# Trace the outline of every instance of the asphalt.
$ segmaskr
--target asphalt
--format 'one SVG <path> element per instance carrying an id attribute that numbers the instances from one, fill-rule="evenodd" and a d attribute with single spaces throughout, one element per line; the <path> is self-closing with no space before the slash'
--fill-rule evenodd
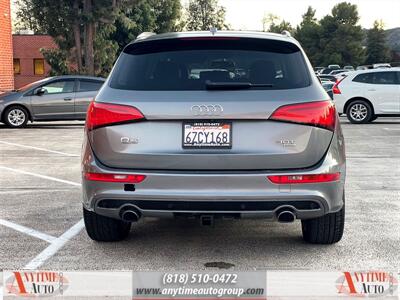
<path id="1" fill-rule="evenodd" d="M 400 258 L 400 118 L 380 119 L 369 125 L 353 125 L 341 118 L 346 141 L 348 177 L 346 185 L 346 225 L 344 237 L 338 244 L 327 246 L 308 245 L 302 241 L 300 223 L 282 224 L 260 220 L 218 221 L 213 228 L 202 227 L 195 221 L 147 219 L 135 224 L 128 239 L 117 243 L 97 243 L 89 239 L 81 223 L 80 153 L 83 130 L 82 122 L 33 123 L 24 129 L 14 130 L 0 125 L 0 219 L 25 227 L 25 232 L 16 231 L 15 227 L 0 224 L 0 269 L 19 269 L 38 261 L 34 266 L 44 269 L 69 270 L 201 270 L 211 266 L 231 267 L 237 270 L 288 269 L 336 270 L 399 269 Z M 37 233 L 45 234 L 55 239 L 53 243 L 32 236 L 32 229 Z"/>

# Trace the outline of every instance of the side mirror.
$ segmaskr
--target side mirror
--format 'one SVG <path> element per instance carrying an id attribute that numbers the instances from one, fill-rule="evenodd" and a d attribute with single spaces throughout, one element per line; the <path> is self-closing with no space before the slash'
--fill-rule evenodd
<path id="1" fill-rule="evenodd" d="M 42 87 L 38 89 L 37 89 L 35 93 L 37 96 L 43 96 L 41 95 L 45 94 L 46 90 Z"/>

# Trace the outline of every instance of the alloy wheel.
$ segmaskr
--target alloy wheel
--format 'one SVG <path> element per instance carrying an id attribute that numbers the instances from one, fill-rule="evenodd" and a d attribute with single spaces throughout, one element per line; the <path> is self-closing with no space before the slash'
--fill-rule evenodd
<path id="1" fill-rule="evenodd" d="M 9 122 L 11 125 L 16 127 L 20 126 L 24 123 L 26 119 L 26 115 L 24 111 L 18 108 L 13 108 L 8 114 L 7 118 Z"/>
<path id="2" fill-rule="evenodd" d="M 356 104 L 354 104 L 350 109 L 350 114 L 352 119 L 359 122 L 365 120 L 368 114 L 368 109 L 364 104 L 358 103 Z"/>

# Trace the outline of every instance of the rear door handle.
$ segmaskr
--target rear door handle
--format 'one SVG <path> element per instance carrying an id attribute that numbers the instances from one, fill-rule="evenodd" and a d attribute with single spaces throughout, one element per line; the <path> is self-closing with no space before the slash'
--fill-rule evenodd
<path id="1" fill-rule="evenodd" d="M 368 89 L 368 91 L 376 91 L 376 89 Z"/>
<path id="2" fill-rule="evenodd" d="M 64 98 L 64 101 L 71 101 L 73 99 L 71 97 L 68 97 Z"/>

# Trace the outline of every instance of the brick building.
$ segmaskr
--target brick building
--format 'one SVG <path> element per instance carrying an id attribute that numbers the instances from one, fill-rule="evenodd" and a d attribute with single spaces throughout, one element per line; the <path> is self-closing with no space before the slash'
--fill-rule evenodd
<path id="1" fill-rule="evenodd" d="M 13 35 L 13 54 L 14 78 L 15 88 L 18 88 L 27 84 L 47 77 L 50 71 L 50 66 L 46 63 L 40 50 L 41 48 L 48 49 L 57 47 L 52 38 L 47 35 L 21 35 Z"/>
<path id="2" fill-rule="evenodd" d="M 12 44 L 11 25 L 11 21 L 10 0 L 0 0 L 0 64 L 0 92 L 3 91 L 9 90 L 14 88 L 13 65 L 13 51 Z"/>

